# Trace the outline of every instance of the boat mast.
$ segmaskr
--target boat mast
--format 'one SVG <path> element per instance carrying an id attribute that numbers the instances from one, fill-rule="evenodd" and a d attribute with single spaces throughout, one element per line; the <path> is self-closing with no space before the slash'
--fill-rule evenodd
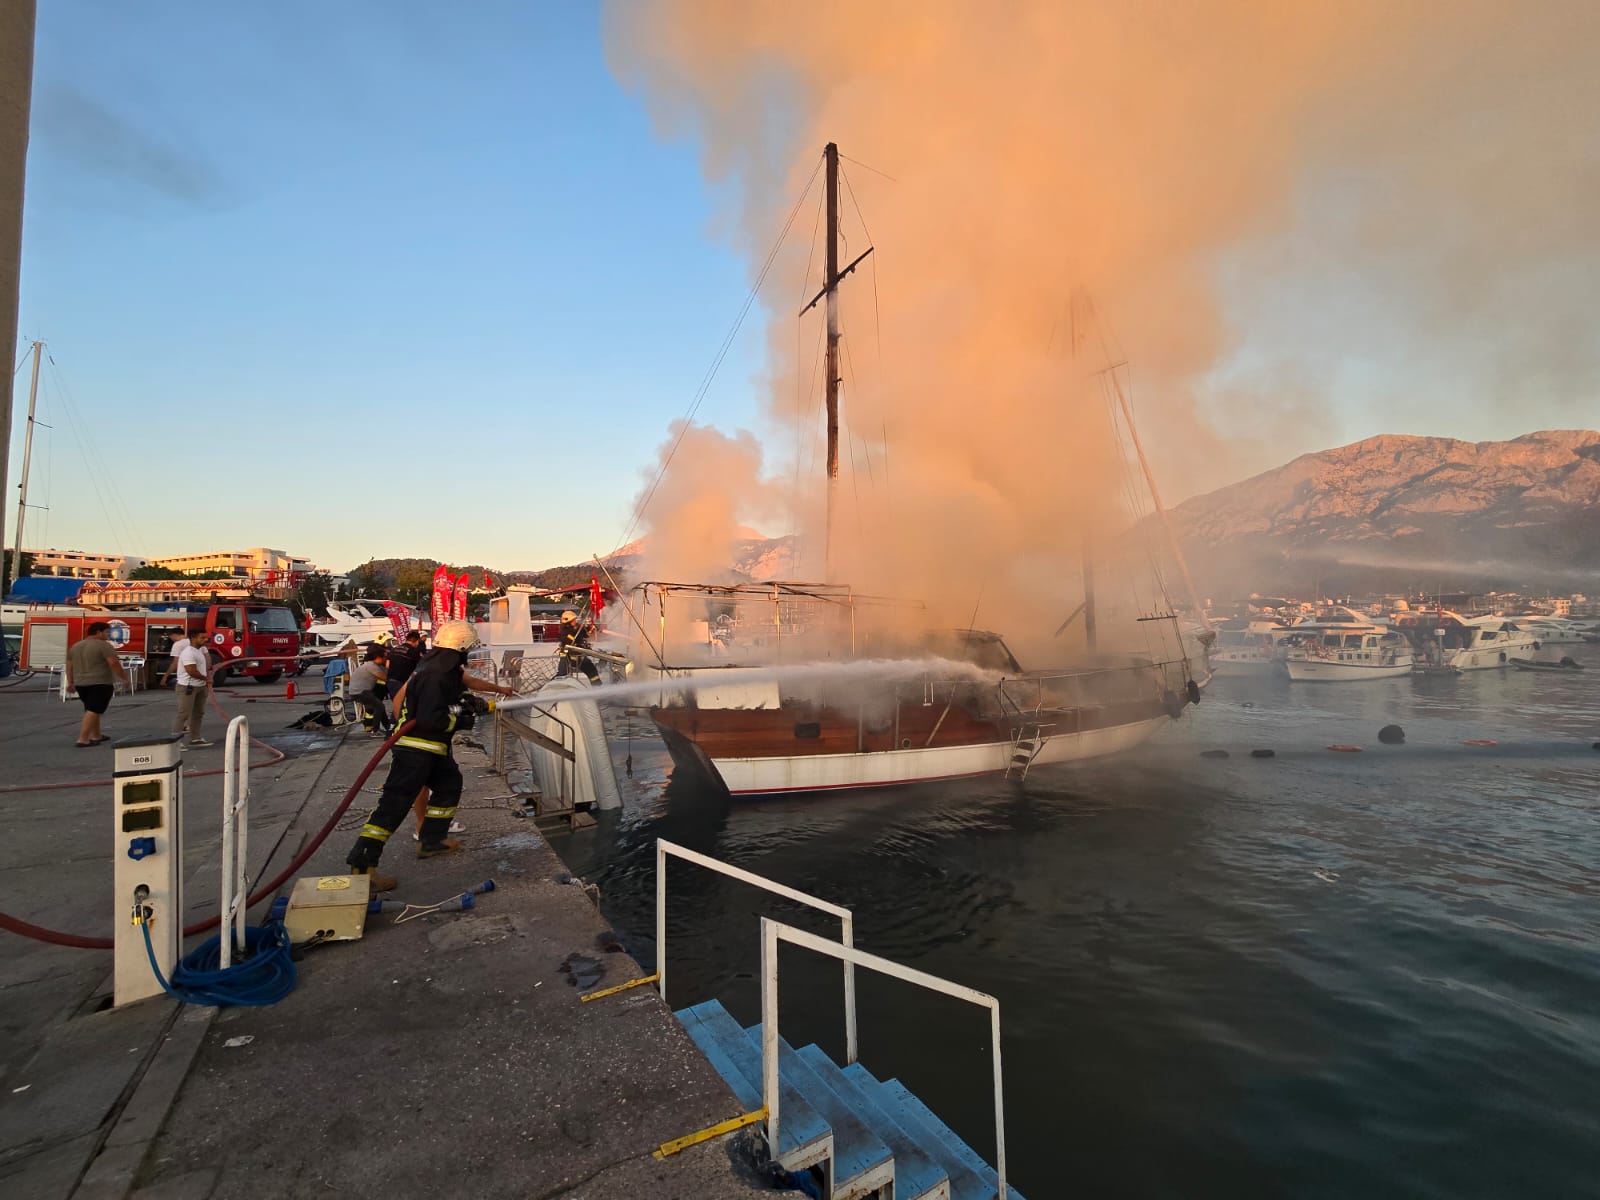
<path id="1" fill-rule="evenodd" d="M 1149 490 L 1158 520 L 1182 576 L 1197 618 L 1205 630 L 1211 631 L 1212 623 L 1203 605 L 1174 532 L 1137 430 L 1130 405 L 1116 373 L 1116 367 L 1111 367 L 1110 372 L 1111 384 Z"/>
<path id="2" fill-rule="evenodd" d="M 13 587 L 19 575 L 22 550 L 24 521 L 27 504 L 27 492 L 35 418 L 38 385 L 43 342 L 35 340 L 32 344 L 33 355 L 28 412 L 25 432 L 24 451 L 19 484 L 19 496 L 10 577 L 10 581 Z"/>
<path id="3" fill-rule="evenodd" d="M 839 283 L 838 260 L 838 148 L 830 141 L 825 147 L 826 228 L 825 277 L 826 344 L 824 368 L 827 435 L 827 466 L 824 582 L 833 582 L 831 561 L 838 466 L 838 388 L 839 382 L 838 357 L 839 337 L 837 288 Z"/>

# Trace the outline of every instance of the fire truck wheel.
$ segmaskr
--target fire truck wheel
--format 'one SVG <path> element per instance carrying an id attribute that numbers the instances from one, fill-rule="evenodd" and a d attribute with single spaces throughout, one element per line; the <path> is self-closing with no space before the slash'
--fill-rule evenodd
<path id="1" fill-rule="evenodd" d="M 215 672 L 213 678 L 213 686 L 221 686 L 227 681 L 231 674 L 230 668 L 222 667 Z"/>
<path id="2" fill-rule="evenodd" d="M 278 682 L 282 676 L 282 672 L 275 671 L 253 677 L 255 682 L 262 685 L 269 685 Z"/>

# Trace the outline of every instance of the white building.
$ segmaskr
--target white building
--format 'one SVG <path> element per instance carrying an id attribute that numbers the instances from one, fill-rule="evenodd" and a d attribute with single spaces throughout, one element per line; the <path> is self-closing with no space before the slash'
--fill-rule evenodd
<path id="1" fill-rule="evenodd" d="M 127 580 L 131 571 L 146 565 L 148 560 L 140 557 L 72 550 L 48 549 L 26 549 L 33 561 L 32 574 L 38 576 L 68 577 L 90 580 Z"/>
<path id="2" fill-rule="evenodd" d="M 291 582 L 294 577 L 312 573 L 317 569 L 310 561 L 273 548 L 257 547 L 241 551 L 226 551 L 155 558 L 149 561 L 154 565 L 186 575 L 196 575 L 207 572 L 225 571 L 233 577 L 258 582 L 275 581 L 281 583 Z"/>

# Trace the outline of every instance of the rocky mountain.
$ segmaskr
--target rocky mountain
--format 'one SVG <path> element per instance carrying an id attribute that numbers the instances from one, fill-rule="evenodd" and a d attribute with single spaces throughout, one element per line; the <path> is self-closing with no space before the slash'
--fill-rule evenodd
<path id="1" fill-rule="evenodd" d="M 1303 594 L 1320 585 L 1323 593 L 1374 588 L 1454 589 L 1487 586 L 1582 588 L 1600 586 L 1600 431 L 1534 432 L 1509 441 L 1472 443 L 1446 438 L 1385 435 L 1297 458 L 1284 466 L 1187 501 L 1172 510 L 1171 518 L 1201 589 L 1226 595 L 1254 590 Z"/>

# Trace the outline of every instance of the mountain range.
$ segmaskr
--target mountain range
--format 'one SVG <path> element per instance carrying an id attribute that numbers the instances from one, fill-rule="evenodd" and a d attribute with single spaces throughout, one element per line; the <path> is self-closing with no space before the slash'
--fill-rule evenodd
<path id="1" fill-rule="evenodd" d="M 1299 595 L 1396 590 L 1438 592 L 1490 588 L 1600 590 L 1600 431 L 1558 430 L 1531 433 L 1508 441 L 1470 442 L 1447 438 L 1387 434 L 1299 457 L 1275 469 L 1185 501 L 1170 511 L 1169 518 L 1200 590 L 1222 601 L 1253 591 Z M 731 553 L 730 578 L 757 580 L 791 577 L 798 555 L 794 537 L 764 538 L 755 530 L 743 530 Z M 580 565 L 511 576 L 554 586 L 588 578 L 591 566 Z M 612 571 L 629 576 L 642 564 L 643 541 L 627 545 L 604 560 Z"/>
<path id="2" fill-rule="evenodd" d="M 1318 586 L 1323 593 L 1380 589 L 1462 590 L 1486 587 L 1578 588 L 1600 584 L 1600 431 L 1559 430 L 1532 433 L 1503 442 L 1467 442 L 1449 438 L 1382 435 L 1333 449 L 1303 455 L 1281 467 L 1183 502 L 1171 511 L 1170 519 L 1202 590 L 1307 593 Z"/>

